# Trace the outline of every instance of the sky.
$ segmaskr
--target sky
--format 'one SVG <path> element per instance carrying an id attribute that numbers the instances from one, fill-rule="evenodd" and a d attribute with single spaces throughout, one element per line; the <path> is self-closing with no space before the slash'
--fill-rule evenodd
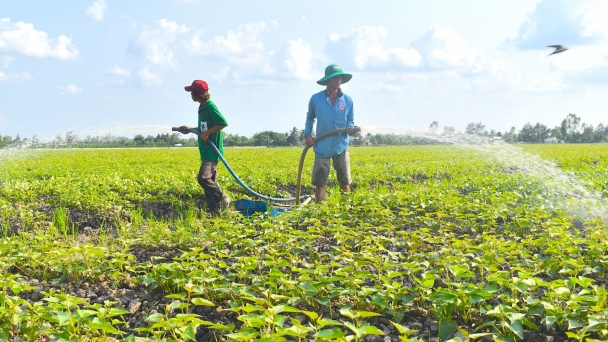
<path id="1" fill-rule="evenodd" d="M 228 121 L 227 133 L 248 136 L 266 130 L 281 132 L 304 127 L 309 98 L 324 88 L 316 84 L 329 64 L 338 64 L 354 77 L 341 88 L 353 98 L 355 122 L 365 132 L 397 132 L 401 129 L 425 129 L 436 120 L 440 130 L 448 126 L 463 132 L 469 122 L 482 123 L 489 130 L 503 131 L 539 122 L 555 128 L 571 112 L 589 125 L 608 124 L 608 23 L 608 2 L 601 0 L 492 0 L 367 1 L 203 0 L 172 0 L 126 1 L 104 0 L 68 1 L 0 0 L 0 135 L 37 136 L 44 141 L 71 130 L 80 136 L 110 134 L 120 136 L 159 134 L 171 126 L 196 125 L 197 107 L 183 87 L 198 79 L 207 80 L 213 100 Z M 554 43 L 567 46 L 570 50 L 550 56 Z"/>

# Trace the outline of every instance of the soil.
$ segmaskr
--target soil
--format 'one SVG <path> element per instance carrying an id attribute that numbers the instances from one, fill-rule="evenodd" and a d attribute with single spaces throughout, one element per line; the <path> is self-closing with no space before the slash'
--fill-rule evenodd
<path id="1" fill-rule="evenodd" d="M 182 312 L 175 312 L 167 306 L 174 299 L 167 299 L 160 288 L 151 289 L 138 283 L 133 279 L 123 279 L 119 282 L 104 280 L 70 283 L 43 280 L 34 278 L 22 277 L 19 281 L 35 287 L 35 290 L 22 292 L 21 297 L 32 304 L 45 297 L 40 293 L 54 289 L 83 299 L 92 304 L 98 303 L 102 305 L 107 301 L 115 302 L 114 306 L 128 311 L 124 316 L 125 324 L 118 327 L 128 335 L 132 333 L 137 334 L 133 329 L 150 325 L 145 319 L 155 313 L 169 312 L 170 317 Z M 79 233 L 76 240 L 79 244 L 91 243 L 96 245 L 100 240 L 100 229 L 113 225 L 111 218 L 107 218 L 107 213 L 81 210 L 68 210 L 69 222 L 73 222 Z M 404 319 L 399 323 L 413 330 L 417 330 L 416 337 L 426 341 L 437 341 L 438 322 L 430 316 L 428 312 L 418 307 L 404 313 Z M 153 262 L 166 262 L 180 256 L 183 252 L 158 246 L 132 245 L 129 251 L 138 263 Z M 227 303 L 218 303 L 217 307 L 208 307 L 198 306 L 194 308 L 193 313 L 200 315 L 200 319 L 226 325 L 233 324 L 239 329 L 243 323 L 237 319 L 238 314 L 224 310 L 228 307 Z M 168 204 L 149 202 L 142 202 L 134 204 L 142 209 L 142 216 L 154 215 L 157 219 L 177 218 L 179 211 Z M 383 332 L 386 336 L 367 336 L 363 341 L 400 341 L 399 333 L 386 316 L 367 320 Z M 549 331 L 525 331 L 524 341 L 534 341 L 561 342 L 567 340 L 565 332 L 557 330 L 554 325 Z M 196 333 L 197 341 L 225 341 L 221 331 L 210 330 L 201 326 Z M 330 252 L 337 244 L 336 238 L 328 234 L 318 238 L 312 245 L 321 252 Z M 36 209 L 50 220 L 54 213 L 54 208 L 44 205 Z M 337 301 L 332 308 L 332 318 L 344 322 L 351 320 L 340 315 Z M 13 234 L 21 234 L 22 224 L 14 221 L 10 225 Z M 276 189 L 295 194 L 295 186 L 283 186 Z M 475 329 L 464 322 L 458 322 L 460 328 L 471 332 Z M 370 189 L 380 186 L 386 186 L 390 188 L 391 184 L 382 182 L 369 184 Z M 330 312 L 328 308 L 322 306 L 318 313 L 328 317 Z M 204 203 L 204 196 L 195 198 L 195 202 L 202 207 Z M 424 181 L 429 177 L 416 174 L 415 179 Z M 306 315 L 299 318 L 305 325 L 308 319 Z M 477 341 L 491 341 L 491 337 L 484 337 Z M 128 219 L 125 213 L 118 213 L 119 217 Z M 466 340 L 458 331 L 453 337 L 459 337 Z M 373 273 L 377 271 L 371 265 L 368 270 Z M 598 279 L 598 282 L 608 283 L 608 279 Z M 436 282 L 436 287 L 442 287 L 441 282 Z M 22 341 L 18 337 L 12 341 Z"/>
<path id="2" fill-rule="evenodd" d="M 33 286 L 35 290 L 22 292 L 21 297 L 32 304 L 44 298 L 41 293 L 52 289 L 81 298 L 92 304 L 98 303 L 102 305 L 107 301 L 115 302 L 114 306 L 128 311 L 123 317 L 126 323 L 119 328 L 127 334 L 139 335 L 134 328 L 150 326 L 146 318 L 153 314 L 168 312 L 169 318 L 183 312 L 174 312 L 168 305 L 174 300 L 165 298 L 165 294 L 158 287 L 152 290 L 145 286 L 136 284 L 135 279 L 123 279 L 119 283 L 102 280 L 96 282 L 90 281 L 75 283 L 64 283 L 57 281 L 45 281 L 34 278 L 22 277 L 18 281 Z M 404 313 L 404 317 L 400 324 L 418 332 L 410 338 L 415 336 L 425 341 L 438 341 L 438 321 L 432 318 L 426 310 L 415 308 Z M 240 329 L 243 323 L 237 319 L 238 313 L 226 311 L 228 304 L 224 302 L 215 307 L 196 306 L 192 312 L 198 315 L 203 320 L 226 325 L 233 324 Z M 157 246 L 142 246 L 134 245 L 129 252 L 139 262 L 150 262 L 155 257 L 162 257 L 165 262 L 181 255 L 179 250 L 170 250 Z M 381 342 L 400 341 L 399 333 L 387 317 L 375 317 L 367 320 L 383 332 L 385 336 L 367 335 L 363 341 Z M 526 331 L 523 341 L 544 342 L 560 342 L 567 341 L 566 334 L 553 328 L 548 331 Z M 208 329 L 202 326 L 197 329 L 196 341 L 226 341 L 222 331 Z M 99 229 L 85 227 L 77 240 L 82 243 L 94 243 L 99 240 Z M 336 241 L 331 235 L 320 237 L 312 244 L 321 251 L 329 251 L 336 245 Z M 339 300 L 332 307 L 332 319 L 347 323 L 350 319 L 339 314 Z M 459 328 L 472 332 L 475 328 L 459 321 Z M 320 307 L 319 314 L 329 318 L 330 310 L 326 307 Z M 298 317 L 305 326 L 309 319 L 306 315 L 302 315 Z M 459 337 L 463 340 L 467 339 L 457 331 L 452 337 Z M 488 336 L 477 340 L 484 342 L 493 341 Z M 375 272 L 375 268 L 370 265 L 368 271 Z M 13 341 L 25 341 L 16 337 Z M 436 282 L 436 286 L 441 287 L 441 282 Z M 40 341 L 45 341 L 50 339 L 41 338 Z"/>

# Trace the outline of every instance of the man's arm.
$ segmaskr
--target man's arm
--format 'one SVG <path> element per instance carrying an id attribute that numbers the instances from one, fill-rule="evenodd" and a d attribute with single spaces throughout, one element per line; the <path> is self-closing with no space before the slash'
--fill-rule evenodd
<path id="1" fill-rule="evenodd" d="M 221 131 L 224 128 L 228 126 L 226 125 L 216 125 L 204 132 L 200 134 L 201 139 L 206 142 L 209 136 L 214 133 Z"/>
<path id="2" fill-rule="evenodd" d="M 180 128 L 179 132 L 183 134 L 189 134 L 188 129 L 198 130 L 198 127 L 191 127 L 184 125 L 183 125 L 178 128 Z"/>
<path id="3" fill-rule="evenodd" d="M 305 126 L 305 130 L 304 132 L 306 144 L 308 147 L 312 147 L 314 145 L 312 137 L 312 129 L 316 119 L 316 114 L 314 106 L 313 99 L 311 98 L 309 102 L 308 111 Z"/>
<path id="4" fill-rule="evenodd" d="M 346 128 L 350 128 L 354 126 L 354 105 L 351 100 L 349 113 L 348 111 L 347 116 Z M 350 132 L 349 130 L 348 134 L 352 136 L 357 134 L 354 132 Z"/>
<path id="5" fill-rule="evenodd" d="M 351 104 L 349 112 L 347 113 L 347 117 L 346 128 L 349 128 L 354 126 L 354 108 L 352 102 L 351 103 Z"/>

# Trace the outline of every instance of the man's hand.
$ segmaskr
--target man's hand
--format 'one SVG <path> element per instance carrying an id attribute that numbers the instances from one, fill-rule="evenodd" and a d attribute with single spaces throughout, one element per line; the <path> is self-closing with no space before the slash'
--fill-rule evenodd
<path id="1" fill-rule="evenodd" d="M 185 130 L 189 128 L 188 126 L 183 125 L 178 128 L 180 128 L 179 132 L 183 134 L 187 134 L 189 133 Z"/>
<path id="2" fill-rule="evenodd" d="M 360 130 L 357 126 L 351 126 L 353 127 L 349 127 L 346 132 L 347 132 L 347 134 L 351 136 L 355 136 Z"/>
<path id="3" fill-rule="evenodd" d="M 305 138 L 306 146 L 310 148 L 311 147 L 314 145 L 314 142 L 312 137 L 310 136 L 306 136 Z"/>
<path id="4" fill-rule="evenodd" d="M 206 142 L 209 137 L 210 133 L 209 135 L 209 131 L 205 131 L 207 132 L 203 132 L 200 136 L 202 140 Z"/>

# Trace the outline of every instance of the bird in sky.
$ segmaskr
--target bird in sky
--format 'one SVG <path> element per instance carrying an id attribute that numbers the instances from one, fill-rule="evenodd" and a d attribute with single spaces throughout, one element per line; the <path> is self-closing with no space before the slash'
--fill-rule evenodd
<path id="1" fill-rule="evenodd" d="M 546 47 L 551 47 L 555 49 L 555 51 L 554 51 L 550 54 L 548 56 L 559 53 L 563 52 L 567 50 L 568 50 L 568 48 L 562 45 L 550 45 Z"/>

